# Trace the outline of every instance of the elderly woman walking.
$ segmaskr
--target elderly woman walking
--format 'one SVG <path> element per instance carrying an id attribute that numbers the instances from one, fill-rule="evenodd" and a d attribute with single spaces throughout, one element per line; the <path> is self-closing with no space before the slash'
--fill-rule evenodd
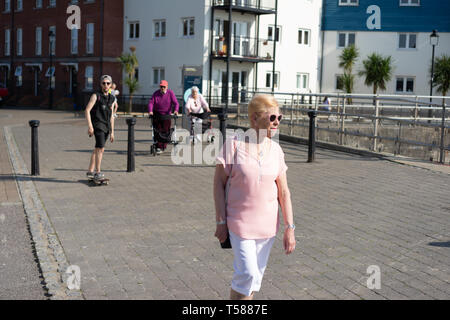
<path id="1" fill-rule="evenodd" d="M 272 95 L 257 95 L 249 102 L 248 113 L 251 129 L 255 138 L 247 141 L 238 137 L 227 139 L 221 152 L 217 159 L 214 181 L 214 195 L 217 225 L 215 235 L 222 244 L 229 236 L 234 255 L 234 271 L 231 287 L 230 300 L 248 300 L 253 299 L 253 293 L 259 291 L 270 253 L 278 228 L 278 206 L 280 205 L 284 220 L 285 227 L 283 241 L 285 253 L 290 254 L 295 248 L 295 240 L 292 208 L 286 173 L 287 167 L 284 160 L 284 154 L 279 144 L 271 139 L 275 135 L 282 117 L 277 102 Z"/>

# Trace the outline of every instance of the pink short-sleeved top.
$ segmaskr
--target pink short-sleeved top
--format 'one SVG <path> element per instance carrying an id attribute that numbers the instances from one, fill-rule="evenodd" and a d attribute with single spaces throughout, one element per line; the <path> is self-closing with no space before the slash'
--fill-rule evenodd
<path id="1" fill-rule="evenodd" d="M 270 147 L 260 162 L 255 156 L 250 155 L 245 146 L 244 142 L 238 140 L 238 138 L 228 138 L 219 155 L 216 159 L 216 164 L 222 164 L 226 173 L 229 177 L 227 182 L 226 203 L 227 225 L 232 232 L 245 239 L 263 239 L 272 237 L 276 235 L 278 228 L 278 191 L 276 180 L 279 176 L 287 170 L 284 158 L 284 154 L 279 144 L 274 141 L 270 141 Z"/>

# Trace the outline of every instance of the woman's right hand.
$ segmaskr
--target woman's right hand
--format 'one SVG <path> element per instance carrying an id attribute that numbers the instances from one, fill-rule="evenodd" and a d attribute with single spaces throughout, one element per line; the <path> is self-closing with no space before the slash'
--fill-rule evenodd
<path id="1" fill-rule="evenodd" d="M 94 129 L 90 127 L 88 129 L 88 133 L 89 137 L 92 137 L 94 134 Z"/>
<path id="2" fill-rule="evenodd" d="M 228 234 L 228 228 L 226 224 L 222 224 L 224 225 L 217 225 L 216 227 L 215 238 L 216 236 L 221 243 L 222 243 L 226 241 Z"/>

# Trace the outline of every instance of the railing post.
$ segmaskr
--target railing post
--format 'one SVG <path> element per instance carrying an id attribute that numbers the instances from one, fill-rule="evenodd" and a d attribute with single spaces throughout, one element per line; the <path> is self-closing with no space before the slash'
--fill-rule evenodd
<path id="1" fill-rule="evenodd" d="M 136 118 L 132 117 L 127 119 L 126 122 L 128 125 L 128 140 L 127 161 L 127 172 L 134 172 L 135 170 L 135 141 L 134 130 L 134 126 L 136 123 Z"/>
<path id="2" fill-rule="evenodd" d="M 416 126 L 418 115 L 418 98 L 416 95 L 415 100 L 415 104 L 414 119 L 414 123 Z"/>
<path id="3" fill-rule="evenodd" d="M 315 158 L 315 125 L 316 111 L 308 111 L 309 121 L 309 130 L 308 151 L 308 163 L 313 162 Z"/>
<path id="4" fill-rule="evenodd" d="M 440 163 L 443 164 L 445 160 L 444 142 L 445 134 L 445 118 L 446 106 L 444 101 L 443 106 L 442 115 L 441 132 L 440 151 Z"/>
<path id="5" fill-rule="evenodd" d="M 241 106 L 239 102 L 237 105 L 237 111 L 236 116 L 237 126 L 240 126 L 240 112 Z"/>
<path id="6" fill-rule="evenodd" d="M 291 116 L 290 121 L 290 135 L 293 136 L 293 129 L 294 123 L 293 125 L 294 118 L 293 120 L 294 116 L 294 95 L 292 95 L 291 100 L 291 107 L 290 118 Z"/>
<path id="7" fill-rule="evenodd" d="M 31 175 L 36 176 L 40 175 L 39 160 L 38 139 L 38 128 L 40 124 L 40 120 L 30 120 L 29 124 L 31 128 Z"/>
<path id="8" fill-rule="evenodd" d="M 344 136 L 345 124 L 345 120 L 346 104 L 346 100 L 344 97 L 343 102 L 342 110 L 340 122 L 340 137 L 339 141 L 340 145 L 343 145 L 344 141 L 343 140 Z"/>
<path id="9" fill-rule="evenodd" d="M 375 115 L 374 128 L 374 132 L 373 151 L 375 151 L 376 153 L 377 145 L 378 127 L 379 106 L 379 104 L 378 95 L 376 95 L 375 100 Z"/>

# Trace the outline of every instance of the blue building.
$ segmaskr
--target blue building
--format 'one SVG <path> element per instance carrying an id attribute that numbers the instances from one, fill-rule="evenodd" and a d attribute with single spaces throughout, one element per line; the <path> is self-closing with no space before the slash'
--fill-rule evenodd
<path id="1" fill-rule="evenodd" d="M 433 31 L 437 29 L 438 42 L 435 46 L 435 58 L 445 54 L 450 55 L 450 1 L 434 0 L 323 0 L 322 9 L 322 38 L 321 69 L 319 77 L 321 92 L 342 92 L 340 80 L 343 71 L 339 66 L 339 57 L 344 47 L 354 44 L 359 50 L 359 58 L 352 73 L 356 74 L 362 67 L 362 61 L 369 55 L 376 52 L 384 56 L 392 56 L 394 69 L 392 79 L 387 85 L 386 91 L 378 93 L 390 94 L 425 95 L 430 95 L 430 71 L 433 48 L 430 37 Z M 357 77 L 354 92 L 363 93 L 372 93 L 372 88 L 365 86 L 362 78 Z M 440 95 L 434 90 L 433 95 Z"/>

